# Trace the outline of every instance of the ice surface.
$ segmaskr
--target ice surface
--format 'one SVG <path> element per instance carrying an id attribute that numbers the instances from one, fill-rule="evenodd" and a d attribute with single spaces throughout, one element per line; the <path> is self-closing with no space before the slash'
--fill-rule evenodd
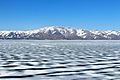
<path id="1" fill-rule="evenodd" d="M 99 40 L 93 41 L 89 41 L 69 40 L 47 40 L 43 41 L 33 40 L 1 40 L 0 43 L 0 80 L 75 80 L 73 79 L 82 80 L 101 80 L 101 79 L 105 80 L 114 79 L 112 80 L 120 79 L 120 41 L 97 41 Z"/>

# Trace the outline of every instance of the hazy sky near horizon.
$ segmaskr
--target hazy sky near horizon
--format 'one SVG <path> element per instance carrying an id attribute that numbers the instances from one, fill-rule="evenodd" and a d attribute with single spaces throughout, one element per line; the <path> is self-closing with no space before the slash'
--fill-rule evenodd
<path id="1" fill-rule="evenodd" d="M 100 29 L 104 30 L 108 29 L 115 30 L 120 30 L 120 0 L 0 0 L 0 30 L 21 30 L 34 29 L 46 26 L 50 26 L 54 25 L 58 26 L 62 25 L 62 26 L 78 28 L 89 29 Z"/>

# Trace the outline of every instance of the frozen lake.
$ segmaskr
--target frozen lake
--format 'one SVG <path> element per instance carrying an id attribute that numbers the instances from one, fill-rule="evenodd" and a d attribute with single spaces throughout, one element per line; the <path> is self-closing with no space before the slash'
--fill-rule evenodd
<path id="1" fill-rule="evenodd" d="M 101 41 L 96 40 L 92 41 L 90 40 L 86 41 L 74 40 L 42 40 L 15 40 L 0 40 L 0 80 L 114 80 L 120 80 L 120 41 L 114 41 L 108 40 L 110 41 L 104 40 L 106 41 L 101 40 Z"/>

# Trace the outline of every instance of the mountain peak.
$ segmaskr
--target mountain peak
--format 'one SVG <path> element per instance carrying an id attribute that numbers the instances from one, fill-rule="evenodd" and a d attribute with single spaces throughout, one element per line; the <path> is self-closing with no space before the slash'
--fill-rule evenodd
<path id="1" fill-rule="evenodd" d="M 46 27 L 34 30 L 24 31 L 0 31 L 0 39 L 37 39 L 41 40 L 46 39 L 53 39 L 51 40 L 58 39 L 70 39 L 71 41 L 71 39 L 75 40 L 73 39 L 86 40 L 120 40 L 120 31 L 104 30 L 105 31 L 101 30 L 88 30 L 80 29 L 66 28 L 63 26 L 48 26 L 50 27 Z"/>

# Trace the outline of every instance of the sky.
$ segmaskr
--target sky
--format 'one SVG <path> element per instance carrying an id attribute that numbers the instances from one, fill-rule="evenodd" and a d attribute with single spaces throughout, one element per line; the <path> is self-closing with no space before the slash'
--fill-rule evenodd
<path id="1" fill-rule="evenodd" d="M 47 26 L 63 26 L 75 28 L 89 29 L 105 30 L 120 30 L 120 0 L 0 0 L 0 30 L 24 30 L 35 29 Z"/>

